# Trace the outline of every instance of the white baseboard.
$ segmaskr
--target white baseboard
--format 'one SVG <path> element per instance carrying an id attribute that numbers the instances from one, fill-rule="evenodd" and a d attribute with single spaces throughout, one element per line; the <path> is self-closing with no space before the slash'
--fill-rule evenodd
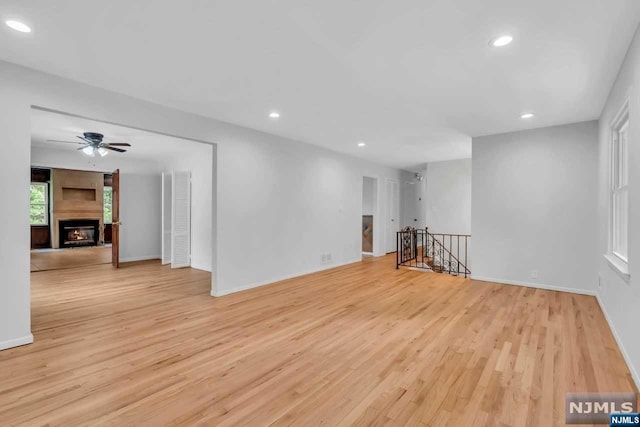
<path id="1" fill-rule="evenodd" d="M 143 256 L 137 256 L 133 257 L 121 258 L 120 261 L 122 263 L 132 262 L 150 260 L 161 259 L 161 255 L 147 255 Z"/>
<path id="2" fill-rule="evenodd" d="M 267 280 L 268 281 L 259 282 L 247 285 L 235 287 L 230 289 L 215 292 L 211 290 L 211 296 L 219 297 L 259 287 L 276 283 L 285 280 L 310 274 L 343 266 L 354 263 L 357 263 L 363 261 L 359 258 L 342 263 L 330 265 L 316 269 L 311 269 L 307 271 L 283 276 Z"/>
<path id="3" fill-rule="evenodd" d="M 212 270 L 210 266 L 206 266 L 192 263 L 191 268 L 207 272 L 212 273 Z"/>
<path id="4" fill-rule="evenodd" d="M 621 352 L 624 359 L 631 374 L 633 381 L 635 382 L 636 388 L 640 389 L 640 376 L 632 363 L 632 361 L 611 319 L 599 294 L 596 293 L 596 298 L 605 317 Z"/>
<path id="5" fill-rule="evenodd" d="M 34 339 L 32 334 L 28 334 L 28 335 L 21 337 L 8 340 L 0 342 L 0 350 L 3 350 L 11 348 L 29 344 L 33 343 Z"/>
<path id="6" fill-rule="evenodd" d="M 474 280 L 486 282 L 491 282 L 501 284 L 520 286 L 526 287 L 537 288 L 546 290 L 557 291 L 579 294 L 584 295 L 594 296 L 596 295 L 595 291 L 574 288 L 543 284 L 539 283 L 535 283 L 516 281 L 501 279 L 481 277 L 472 275 L 470 279 Z"/>

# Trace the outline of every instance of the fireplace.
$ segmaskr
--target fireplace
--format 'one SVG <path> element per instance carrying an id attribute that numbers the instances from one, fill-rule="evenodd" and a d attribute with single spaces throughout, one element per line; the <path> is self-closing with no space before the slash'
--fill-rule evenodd
<path id="1" fill-rule="evenodd" d="M 92 220 L 85 219 L 81 220 L 59 220 L 59 247 L 64 248 L 90 246 L 97 246 L 99 239 L 99 220 Z"/>

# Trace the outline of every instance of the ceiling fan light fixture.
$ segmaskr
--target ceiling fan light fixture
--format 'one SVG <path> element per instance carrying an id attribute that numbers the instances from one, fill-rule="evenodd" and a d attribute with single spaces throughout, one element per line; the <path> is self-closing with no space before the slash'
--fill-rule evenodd
<path id="1" fill-rule="evenodd" d="M 82 136 L 76 136 L 83 142 L 48 139 L 47 142 L 81 145 L 77 150 L 81 151 L 86 155 L 90 157 L 95 157 L 98 155 L 103 158 L 110 153 L 111 150 L 119 153 L 126 153 L 128 148 L 133 146 L 127 142 L 103 142 L 104 135 L 99 133 L 91 132 L 84 132 Z"/>
<path id="2" fill-rule="evenodd" d="M 95 157 L 95 148 L 91 146 L 88 146 L 82 149 L 82 151 L 87 155 L 91 157 Z"/>

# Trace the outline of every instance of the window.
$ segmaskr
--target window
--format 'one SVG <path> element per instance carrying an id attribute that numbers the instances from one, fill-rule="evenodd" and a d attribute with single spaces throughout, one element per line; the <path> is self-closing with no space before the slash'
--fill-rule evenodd
<path id="1" fill-rule="evenodd" d="M 104 212 L 103 220 L 105 224 L 112 224 L 112 187 L 104 187 L 103 196 L 103 214 Z"/>
<path id="2" fill-rule="evenodd" d="M 32 183 L 30 186 L 30 224 L 43 226 L 48 225 L 48 183 Z"/>
<path id="3" fill-rule="evenodd" d="M 611 217 L 610 224 L 610 244 L 611 254 L 626 264 L 628 261 L 628 202 L 629 198 L 628 179 L 629 174 L 628 163 L 628 136 L 629 124 L 628 101 L 615 118 L 612 127 L 611 150 L 611 183 L 610 206 Z"/>

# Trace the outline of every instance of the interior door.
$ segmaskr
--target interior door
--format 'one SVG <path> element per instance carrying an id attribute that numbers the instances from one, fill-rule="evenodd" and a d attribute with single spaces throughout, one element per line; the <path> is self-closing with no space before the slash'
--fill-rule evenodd
<path id="1" fill-rule="evenodd" d="M 112 173 L 112 264 L 115 268 L 119 268 L 119 233 L 121 224 L 120 221 L 119 205 L 120 185 L 120 173 L 118 169 Z"/>
<path id="2" fill-rule="evenodd" d="M 398 181 L 392 180 L 386 180 L 387 210 L 386 245 L 386 253 L 396 252 L 396 245 L 397 233 L 401 228 L 399 217 L 399 185 Z"/>
<path id="3" fill-rule="evenodd" d="M 171 263 L 172 252 L 171 249 L 171 239 L 172 218 L 171 214 L 172 208 L 172 175 L 168 173 L 163 173 L 162 176 L 162 246 L 161 250 L 162 252 L 162 264 L 165 265 Z"/>
<path id="4" fill-rule="evenodd" d="M 191 265 L 191 243 L 190 239 L 191 231 L 191 180 L 189 171 L 174 171 L 172 174 L 172 216 L 171 239 L 171 267 L 176 268 L 187 267 Z"/>

